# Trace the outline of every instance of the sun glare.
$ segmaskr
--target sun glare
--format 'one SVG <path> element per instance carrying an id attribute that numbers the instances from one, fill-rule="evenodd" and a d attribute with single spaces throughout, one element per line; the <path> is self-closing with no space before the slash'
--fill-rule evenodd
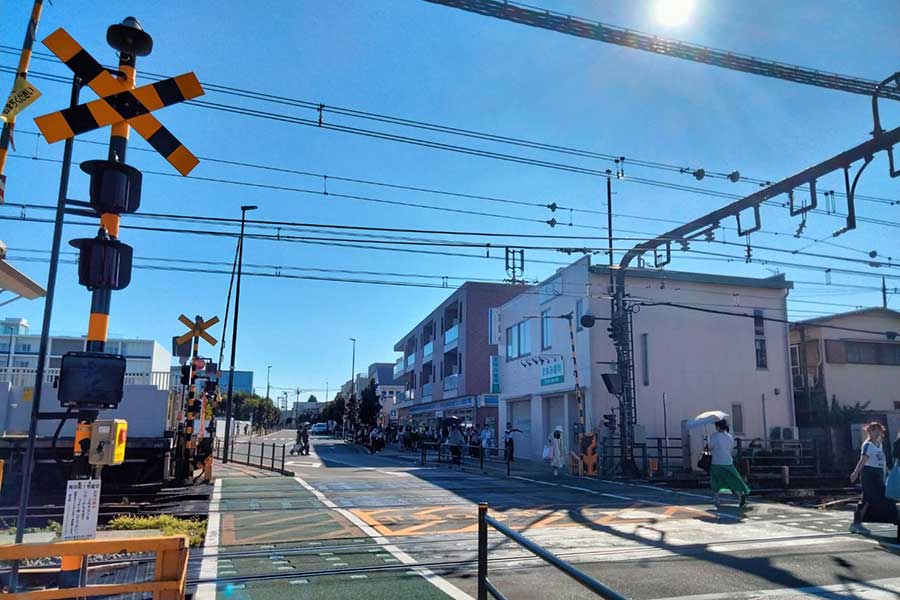
<path id="1" fill-rule="evenodd" d="M 656 19 L 663 25 L 672 27 L 681 25 L 688 21 L 692 14 L 695 6 L 695 0 L 656 0 L 655 7 L 655 11 Z"/>

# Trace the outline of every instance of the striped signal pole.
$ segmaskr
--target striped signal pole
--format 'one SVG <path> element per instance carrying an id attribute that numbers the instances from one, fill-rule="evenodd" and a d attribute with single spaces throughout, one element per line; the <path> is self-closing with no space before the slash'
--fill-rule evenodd
<path id="1" fill-rule="evenodd" d="M 574 381 L 579 421 L 578 422 L 580 426 L 577 439 L 578 446 L 580 449 L 586 426 L 583 392 L 580 383 L 577 361 L 577 357 L 575 341 L 575 333 L 573 321 L 574 317 L 573 313 L 569 313 L 561 316 L 567 320 L 569 329 Z"/>
<path id="2" fill-rule="evenodd" d="M 32 12 L 26 32 L 22 50 L 20 56 L 16 74 L 17 79 L 19 78 L 26 79 L 32 53 L 32 49 L 42 11 L 42 0 L 35 0 L 33 5 Z M 15 125 L 15 117 L 13 117 L 3 123 L 2 133 L 0 131 L 0 178 L 2 178 L 10 142 Z"/>
<path id="3" fill-rule="evenodd" d="M 138 21 L 132 17 L 128 17 L 119 25 L 112 26 L 107 34 L 107 40 L 119 53 L 120 59 L 118 69 L 127 87 L 133 90 L 135 83 L 137 53 L 148 54 L 147 46 L 141 47 L 133 38 L 121 37 L 126 27 L 138 41 L 145 40 L 152 47 L 149 35 L 144 33 Z M 107 345 L 111 295 L 111 288 L 93 289 L 87 336 L 86 351 L 104 353 Z M 91 440 L 91 426 L 99 414 L 99 410 L 78 410 L 74 448 L 75 461 L 72 470 L 72 479 L 86 479 L 92 477 L 88 456 Z M 59 580 L 59 587 L 74 587 L 83 585 L 86 575 L 85 563 L 83 556 L 62 556 Z M 112 123 L 108 160 L 124 164 L 130 128 L 126 121 Z M 115 213 L 101 213 L 100 218 L 101 234 L 116 240 L 119 235 L 120 215 Z M 113 36 L 114 29 L 120 35 L 118 40 Z"/>

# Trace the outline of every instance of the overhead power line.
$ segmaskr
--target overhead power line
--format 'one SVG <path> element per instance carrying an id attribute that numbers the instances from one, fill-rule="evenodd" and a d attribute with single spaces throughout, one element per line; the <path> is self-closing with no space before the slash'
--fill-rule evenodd
<path id="1" fill-rule="evenodd" d="M 793 250 L 754 244 L 753 248 L 757 250 L 832 260 L 868 266 L 887 267 L 900 267 L 892 262 L 891 257 L 879 259 L 860 259 Z M 488 250 L 493 246 L 489 243 L 409 238 L 388 240 L 370 238 L 371 243 L 386 244 L 458 247 L 480 248 Z M 138 213 L 128 218 L 148 219 L 163 219 L 177 221 L 190 221 L 203 223 L 214 222 L 226 225 L 239 226 L 240 219 L 194 215 L 190 216 L 158 213 Z M 495 247 L 514 247 L 518 249 L 555 251 L 567 253 L 586 253 L 607 252 L 608 248 L 581 246 L 556 247 L 528 245 L 513 242 L 493 245 Z M 279 233 L 275 236 L 268 236 L 257 234 L 248 234 L 259 239 L 316 240 L 320 238 L 287 235 Z M 36 208 L 42 210 L 56 210 L 52 205 L 9 203 L 8 207 Z M 722 245 L 744 248 L 744 243 L 713 239 L 705 242 Z M 575 239 L 607 240 L 605 237 L 579 238 L 576 235 Z M 340 238 L 331 238 L 324 241 L 356 241 Z M 247 223 L 260 223 L 269 224 L 274 222 L 248 220 Z M 301 225 L 293 222 L 280 221 L 284 225 Z M 329 225 L 316 224 L 315 227 L 329 227 Z M 634 238 L 613 238 L 627 241 Z M 622 248 L 614 248 L 615 251 L 627 251 Z M 206 232 L 211 234 L 224 232 Z M 568 236 L 562 239 L 573 239 Z M 131 226 L 137 229 L 142 229 L 136 226 Z"/>
<path id="2" fill-rule="evenodd" d="M 204 89 L 226 95 L 273 103 L 313 111 L 315 118 L 306 119 L 295 116 L 198 100 L 186 102 L 192 105 L 308 126 L 334 130 L 472 154 L 493 158 L 605 177 L 611 173 L 610 169 L 602 170 L 535 159 L 440 143 L 422 139 L 399 136 L 381 131 L 354 128 L 328 122 L 321 116 L 331 114 L 473 139 L 585 158 L 600 160 L 614 164 L 624 172 L 626 159 L 629 167 L 641 167 L 682 174 L 693 175 L 697 170 L 686 166 L 571 147 L 423 121 L 343 107 L 245 89 L 203 82 Z M 715 195 L 719 192 L 629 175 L 627 179 L 631 182 L 649 185 L 670 186 L 674 189 L 695 190 Z M 69 84 L 70 78 L 45 72 L 32 71 L 30 77 Z M 900 200 L 860 194 L 855 194 L 856 199 L 900 206 Z M 766 179 L 741 175 L 737 181 L 764 186 L 772 183 Z M 731 181 L 733 173 L 703 170 L 706 177 Z M 143 71 L 141 75 L 156 81 L 168 76 Z M 53 62 L 58 62 L 51 54 L 35 57 Z M 0 66 L 0 71 L 15 73 L 14 67 Z M 842 191 L 827 191 L 837 196 L 847 197 Z M 800 187 L 797 191 L 806 191 L 807 188 Z"/>
<path id="3" fill-rule="evenodd" d="M 872 97 L 878 82 L 847 75 L 824 71 L 738 53 L 660 37 L 567 14 L 505 0 L 425 0 L 430 3 L 438 4 L 517 23 L 630 48 L 733 70 Z M 900 100 L 900 88 L 886 90 L 881 97 Z"/>

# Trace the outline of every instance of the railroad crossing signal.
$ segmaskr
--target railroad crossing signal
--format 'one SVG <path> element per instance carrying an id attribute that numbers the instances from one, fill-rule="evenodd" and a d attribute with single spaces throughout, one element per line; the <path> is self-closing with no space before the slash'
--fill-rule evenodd
<path id="1" fill-rule="evenodd" d="M 152 115 L 152 111 L 197 97 L 205 93 L 193 72 L 132 89 L 128 83 L 113 76 L 64 30 L 59 28 L 42 42 L 98 95 L 100 99 L 36 118 L 35 122 L 48 142 L 52 143 L 92 130 L 124 121 L 132 127 L 180 173 L 185 176 L 199 163 L 198 159 L 168 130 Z"/>
<path id="2" fill-rule="evenodd" d="M 192 339 L 198 337 L 203 339 L 211 345 L 217 345 L 217 339 L 208 334 L 205 330 L 220 322 L 217 316 L 212 317 L 210 320 L 206 321 L 200 316 L 196 316 L 194 322 L 182 313 L 177 319 L 191 330 L 174 340 L 179 344 L 183 344 Z"/>

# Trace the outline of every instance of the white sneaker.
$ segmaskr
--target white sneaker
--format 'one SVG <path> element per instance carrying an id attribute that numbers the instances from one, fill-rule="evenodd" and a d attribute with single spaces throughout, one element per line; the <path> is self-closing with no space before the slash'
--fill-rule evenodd
<path id="1" fill-rule="evenodd" d="M 860 523 L 853 522 L 849 527 L 849 531 L 852 533 L 862 535 L 867 535 L 871 533 L 869 530 Z"/>

